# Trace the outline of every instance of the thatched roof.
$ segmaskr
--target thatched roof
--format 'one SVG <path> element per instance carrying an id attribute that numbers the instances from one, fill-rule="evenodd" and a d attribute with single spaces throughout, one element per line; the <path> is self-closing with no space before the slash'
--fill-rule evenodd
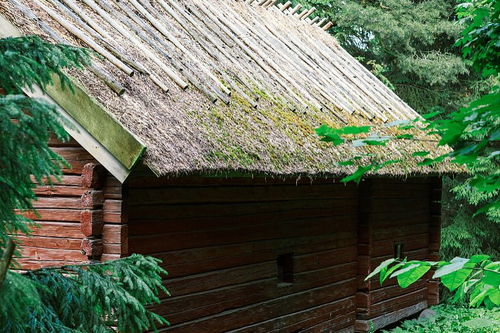
<path id="1" fill-rule="evenodd" d="M 398 119 L 413 119 L 418 116 L 415 112 L 341 47 L 334 38 L 317 25 L 318 19 L 310 20 L 306 11 L 274 6 L 277 1 L 188 0 L 0 0 L 1 12 L 26 34 L 38 34 L 49 40 L 93 48 L 104 56 L 95 60 L 96 69 L 71 73 L 87 93 L 94 98 L 125 127 L 143 142 L 147 149 L 144 162 L 158 174 L 229 171 L 243 171 L 273 174 L 337 174 L 351 171 L 336 164 L 359 153 L 348 147 L 335 147 L 320 141 L 313 129 L 323 124 L 339 127 L 346 125 L 371 125 L 379 127 L 382 135 L 391 135 L 396 131 L 383 125 Z M 416 168 L 412 152 L 435 148 L 432 142 L 414 141 L 401 144 L 391 143 L 384 150 L 394 158 L 404 158 L 406 163 L 380 170 L 379 173 L 398 174 L 439 172 L 444 170 Z"/>

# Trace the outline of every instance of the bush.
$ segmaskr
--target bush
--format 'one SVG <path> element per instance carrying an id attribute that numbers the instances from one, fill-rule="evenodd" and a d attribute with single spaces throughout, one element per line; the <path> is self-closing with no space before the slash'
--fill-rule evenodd
<path id="1" fill-rule="evenodd" d="M 435 317 L 419 320 L 417 319 L 404 321 L 399 327 L 390 330 L 382 331 L 388 333 L 440 333 L 444 332 L 465 333 L 487 333 L 500 331 L 500 308 L 494 308 L 490 310 L 483 308 L 470 308 L 447 305 L 440 305 L 431 308 L 437 313 Z"/>

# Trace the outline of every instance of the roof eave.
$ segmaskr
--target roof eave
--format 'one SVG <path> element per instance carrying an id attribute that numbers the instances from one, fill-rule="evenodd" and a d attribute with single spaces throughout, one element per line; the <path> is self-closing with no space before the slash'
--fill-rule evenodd
<path id="1" fill-rule="evenodd" d="M 47 87 L 45 94 L 39 87 L 32 90 L 25 89 L 25 93 L 30 97 L 43 99 L 52 104 L 56 105 L 58 111 L 65 120 L 65 130 L 85 149 L 114 176 L 122 183 L 126 180 L 134 167 L 143 155 L 146 148 L 136 137 L 106 111 L 97 101 L 92 98 L 78 85 L 73 83 L 74 92 L 70 93 L 61 87 L 59 79 L 54 77 L 54 86 Z M 22 32 L 0 13 L 0 38 L 22 36 Z"/>

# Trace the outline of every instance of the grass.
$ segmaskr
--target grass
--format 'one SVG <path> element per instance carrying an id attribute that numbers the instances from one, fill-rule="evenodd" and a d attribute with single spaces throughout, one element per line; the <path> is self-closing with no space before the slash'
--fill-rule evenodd
<path id="1" fill-rule="evenodd" d="M 445 305 L 440 305 L 431 308 L 437 313 L 435 317 L 421 320 L 416 319 L 403 321 L 400 326 L 390 330 L 382 331 L 385 333 L 440 333 L 445 332 L 462 333 L 481 333 L 500 332 L 500 308 L 496 308 L 489 310 L 485 308 L 468 308 L 459 306 Z"/>

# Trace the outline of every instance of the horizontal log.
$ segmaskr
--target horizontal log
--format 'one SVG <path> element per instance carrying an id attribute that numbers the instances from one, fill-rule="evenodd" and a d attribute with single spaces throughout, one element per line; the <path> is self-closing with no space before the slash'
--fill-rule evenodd
<path id="1" fill-rule="evenodd" d="M 81 198 L 57 197 L 38 197 L 37 201 L 33 201 L 33 207 L 37 209 L 42 208 L 48 208 L 75 209 L 80 209 L 83 207 L 82 203 Z"/>
<path id="2" fill-rule="evenodd" d="M 77 175 L 64 175 L 58 178 L 54 177 L 54 176 L 50 177 L 50 183 L 47 178 L 42 182 L 45 186 L 45 184 L 69 186 L 81 186 L 81 176 Z M 31 180 L 34 184 L 39 184 L 36 179 L 32 176 L 31 177 L 30 176 Z"/>
<path id="3" fill-rule="evenodd" d="M 128 237 L 128 225 L 113 224 L 109 224 L 105 223 L 103 227 L 102 238 L 105 244 L 106 243 L 121 243 L 124 239 Z"/>
<path id="4" fill-rule="evenodd" d="M 58 154 L 58 155 L 62 157 L 69 162 L 74 161 L 85 161 L 90 162 L 95 161 L 95 160 L 91 154 L 86 151 L 83 147 L 51 147 L 51 150 Z"/>
<path id="5" fill-rule="evenodd" d="M 114 211 L 104 210 L 103 213 L 103 221 L 106 223 L 127 223 L 127 221 L 124 215 L 119 211 Z"/>
<path id="6" fill-rule="evenodd" d="M 367 332 L 385 327 L 393 323 L 400 321 L 401 319 L 409 317 L 425 309 L 428 305 L 426 301 L 422 301 L 414 305 L 391 312 L 369 320 L 357 320 L 356 323 L 355 328 L 357 332 Z"/>
<path id="7" fill-rule="evenodd" d="M 107 199 L 104 201 L 104 205 L 103 207 L 104 211 L 111 212 L 121 212 L 123 208 L 123 204 L 122 200 L 117 200 Z"/>
<path id="8" fill-rule="evenodd" d="M 264 227 L 258 224 L 254 225 L 250 224 L 240 225 L 236 220 L 234 228 L 209 231 L 200 231 L 195 229 L 187 232 L 182 232 L 144 236 L 140 237 L 129 235 L 129 246 L 132 252 L 151 253 L 183 249 L 199 247 L 220 245 L 240 242 L 244 242 L 278 238 L 283 238 L 298 237 L 305 234 L 310 236 L 340 232 L 346 232 L 353 231 L 354 225 L 348 219 L 343 221 L 338 220 L 333 223 L 330 218 L 324 218 L 320 219 L 307 219 L 276 224 L 270 226 Z M 129 225 L 130 230 L 133 228 Z"/>
<path id="9" fill-rule="evenodd" d="M 17 236 L 16 238 L 21 242 L 20 245 L 23 246 L 27 246 L 35 248 L 56 249 L 76 250 L 80 250 L 81 238 L 72 238 L 50 237 L 44 237 L 34 236 L 30 237 L 24 236 Z"/>
<path id="10" fill-rule="evenodd" d="M 86 261 L 87 257 L 81 253 L 81 250 L 50 249 L 40 248 L 35 247 L 23 246 L 21 249 L 21 257 L 26 258 L 33 260 L 40 260 L 44 261 L 49 260 L 54 260 L 67 262 L 71 262 Z"/>
<path id="11" fill-rule="evenodd" d="M 21 215 L 33 220 L 40 221 L 50 221 L 73 222 L 80 222 L 81 218 L 80 215 L 81 211 L 76 209 L 47 209 L 37 209 L 37 214 L 30 211 L 26 212 L 22 212 Z"/>
<path id="12" fill-rule="evenodd" d="M 128 199 L 131 206 L 142 205 L 192 203 L 220 203 L 249 202 L 302 200 L 323 199 L 335 199 L 356 198 L 358 192 L 355 188 L 337 184 L 316 186 L 310 185 L 295 186 L 297 185 L 275 186 L 249 186 L 245 187 L 235 186 L 193 187 L 174 187 L 162 188 L 130 189 L 128 193 Z"/>
<path id="13" fill-rule="evenodd" d="M 36 227 L 32 228 L 31 236 L 36 236 L 59 237 L 74 238 L 83 238 L 83 234 L 81 233 L 80 226 L 79 222 L 74 222 L 70 223 L 64 222 L 38 221 L 37 224 L 41 227 Z"/>
<path id="14" fill-rule="evenodd" d="M 326 321 L 329 319 L 333 318 L 339 323 L 336 327 L 334 326 L 330 328 L 333 329 L 338 328 L 341 324 L 341 316 L 345 315 L 345 313 L 349 314 L 353 317 L 352 319 L 354 322 L 355 316 L 354 311 L 355 307 L 351 297 L 349 297 L 324 304 L 293 313 L 282 316 L 263 322 L 261 322 L 244 327 L 229 331 L 231 333 L 250 333 L 291 332 L 297 332 Z"/>
<path id="15" fill-rule="evenodd" d="M 427 300 L 427 288 L 424 288 L 409 292 L 399 296 L 392 298 L 376 303 L 372 304 L 368 309 L 367 313 L 362 312 L 358 312 L 357 318 L 362 319 L 369 319 L 377 317 L 384 314 L 404 308 L 409 307 L 416 304 Z"/>
<path id="16" fill-rule="evenodd" d="M 350 333 L 354 332 L 354 326 L 356 317 L 356 313 L 353 311 L 346 314 L 338 316 L 334 318 L 325 318 L 325 320 L 316 325 L 305 329 L 301 331 L 301 333 L 322 332 L 326 331 L 342 333 Z"/>
<path id="17" fill-rule="evenodd" d="M 18 258 L 17 261 L 20 265 L 21 269 L 26 270 L 32 270 L 50 267 L 58 267 L 70 264 L 79 264 L 86 263 L 86 261 L 76 260 L 40 260 L 28 258 Z"/>
<path id="18" fill-rule="evenodd" d="M 35 194 L 40 197 L 40 196 L 63 197 L 81 197 L 88 189 L 79 186 L 61 185 L 56 185 L 54 186 L 39 186 L 34 189 Z M 80 177 L 76 176 L 80 181 L 81 181 Z M 63 178 L 70 177 L 71 176 L 66 176 Z"/>
<path id="19" fill-rule="evenodd" d="M 101 261 L 106 261 L 117 260 L 123 257 L 122 255 L 118 254 L 113 254 L 103 253 L 103 255 L 101 257 Z"/>
<path id="20" fill-rule="evenodd" d="M 356 294 L 356 303 L 359 308 L 370 309 L 371 305 L 380 302 L 414 291 L 424 288 L 428 285 L 428 281 L 421 280 L 404 289 L 398 285 L 394 285 L 373 290 L 369 292 L 365 292 L 361 291 Z"/>
<path id="21" fill-rule="evenodd" d="M 372 257 L 376 257 L 388 255 L 394 255 L 394 244 L 399 243 L 403 243 L 403 251 L 402 256 L 405 257 L 405 252 L 410 251 L 416 250 L 424 248 L 428 248 L 429 242 L 429 236 L 426 232 L 425 234 L 412 235 L 405 237 L 395 237 L 389 240 L 385 240 L 375 241 L 369 244 L 360 244 L 358 250 L 360 255 L 368 255 Z"/>
<path id="22" fill-rule="evenodd" d="M 355 234 L 351 233 L 341 233 L 333 235 L 322 235 L 314 237 L 304 237 L 279 239 L 217 246 L 168 252 L 154 255 L 163 261 L 162 266 L 168 270 L 171 277 L 184 276 L 199 273 L 268 261 L 276 260 L 277 256 L 286 253 L 293 253 L 297 255 L 330 249 L 353 245 L 355 244 Z M 129 251 L 132 253 L 137 251 Z"/>
<path id="23" fill-rule="evenodd" d="M 291 294 L 287 294 L 270 300 L 236 308 L 227 303 L 228 310 L 213 315 L 200 318 L 199 314 L 195 316 L 199 319 L 177 325 L 178 322 L 170 315 L 169 317 L 174 325 L 168 329 L 175 332 L 188 331 L 197 332 L 202 331 L 206 331 L 210 332 L 230 330 L 291 313 L 307 309 L 313 304 L 323 304 L 352 295 L 355 289 L 355 279 L 343 281 Z M 256 287 L 254 292 L 246 292 L 241 295 L 243 299 L 236 302 L 240 303 L 246 297 L 251 297 L 263 292 L 264 289 Z M 165 314 L 169 313 L 169 309 L 166 303 L 165 308 L 158 311 L 158 313 Z M 226 297 L 221 300 L 230 303 L 234 299 Z M 279 293 L 279 289 L 274 285 L 271 289 Z M 188 308 L 186 304 L 182 306 Z"/>
<path id="24" fill-rule="evenodd" d="M 376 198 L 372 198 L 367 202 L 363 205 L 364 211 L 371 213 L 384 212 L 405 212 L 407 213 L 411 211 L 430 211 L 430 207 L 431 203 L 428 197 L 422 198 L 381 198 L 383 199 Z"/>
<path id="25" fill-rule="evenodd" d="M 127 255 L 128 253 L 128 248 L 124 245 L 126 244 L 114 243 L 104 243 L 103 246 L 103 253 L 110 254 L 114 254 Z"/>
<path id="26" fill-rule="evenodd" d="M 326 200 L 315 200 L 271 202 L 220 204 L 204 204 L 180 205 L 164 205 L 144 206 L 128 207 L 129 220 L 166 219 L 204 217 L 233 217 L 253 216 L 267 214 L 271 217 L 278 217 L 282 214 L 302 213 L 301 216 L 318 216 L 318 214 L 328 214 L 328 216 L 342 216 L 356 211 L 357 207 L 357 201 L 348 199 L 334 199 Z"/>

